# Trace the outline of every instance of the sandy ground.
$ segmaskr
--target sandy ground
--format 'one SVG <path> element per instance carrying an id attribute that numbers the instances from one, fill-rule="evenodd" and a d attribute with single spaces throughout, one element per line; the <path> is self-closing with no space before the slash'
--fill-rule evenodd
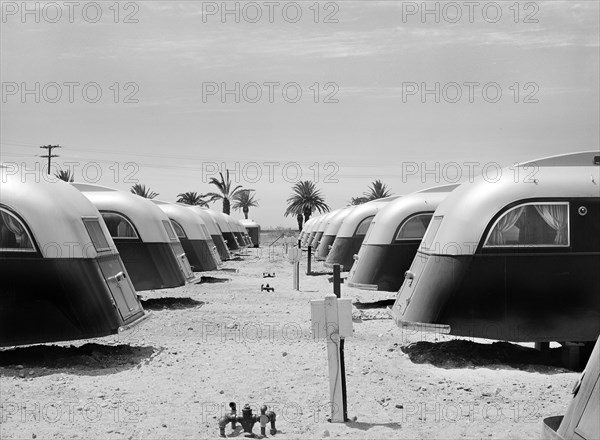
<path id="1" fill-rule="evenodd" d="M 303 260 L 300 292 L 292 290 L 292 266 L 282 255 L 282 249 L 276 246 L 273 251 L 253 249 L 239 261 L 226 262 L 224 270 L 201 274 L 206 282 L 175 289 L 142 293 L 145 307 L 154 315 L 146 323 L 120 335 L 93 340 L 0 350 L 0 439 L 27 438 L 218 438 L 217 419 L 227 412 L 228 402 L 235 401 L 240 409 L 246 402 L 257 408 L 264 403 L 277 412 L 277 438 L 540 438 L 542 418 L 565 413 L 578 373 L 549 365 L 519 364 L 519 358 L 536 361 L 535 353 L 522 353 L 520 346 L 478 345 L 468 341 L 448 342 L 451 338 L 427 334 L 407 334 L 398 329 L 380 308 L 354 309 L 354 336 L 345 342 L 349 416 L 354 422 L 329 424 L 327 360 L 325 342 L 311 340 L 309 301 L 333 292 L 327 275 L 306 276 Z M 384 299 L 386 295 L 361 291 L 342 286 L 342 296 L 365 302 Z M 276 289 L 272 293 L 260 292 L 260 285 L 268 283 Z M 243 437 L 243 432 L 227 427 L 227 435 Z M 274 272 L 276 277 L 263 279 L 263 272 Z M 261 432 L 257 423 L 253 432 Z M 315 270 L 325 270 L 317 263 Z M 410 346 L 417 341 L 429 342 Z"/>

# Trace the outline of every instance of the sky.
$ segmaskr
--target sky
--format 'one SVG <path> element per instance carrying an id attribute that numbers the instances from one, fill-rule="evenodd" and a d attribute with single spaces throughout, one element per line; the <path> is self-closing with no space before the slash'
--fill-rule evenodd
<path id="1" fill-rule="evenodd" d="M 174 201 L 178 193 L 192 191 L 203 193 L 215 190 L 207 181 L 221 170 L 230 169 L 232 182 L 254 190 L 260 206 L 250 210 L 250 217 L 265 227 L 296 227 L 295 218 L 282 216 L 293 185 L 300 180 L 313 180 L 332 209 L 346 206 L 351 198 L 362 195 L 373 180 L 380 179 L 397 195 L 441 184 L 468 181 L 480 173 L 497 173 L 499 168 L 546 156 L 599 148 L 599 92 L 599 1 L 475 2 L 403 2 L 397 1 L 267 2 L 78 2 L 2 2 L 0 51 L 2 92 L 0 123 L 0 161 L 18 165 L 20 174 L 46 179 L 42 145 L 61 145 L 52 166 L 73 170 L 76 180 L 128 190 L 134 183 L 143 183 L 159 194 L 158 199 Z"/>

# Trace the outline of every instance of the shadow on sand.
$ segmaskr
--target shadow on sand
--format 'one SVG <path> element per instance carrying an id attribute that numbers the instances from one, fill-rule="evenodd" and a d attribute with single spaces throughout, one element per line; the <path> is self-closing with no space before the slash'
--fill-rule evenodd
<path id="1" fill-rule="evenodd" d="M 33 377 L 65 372 L 80 375 L 95 375 L 110 374 L 139 366 L 144 360 L 147 364 L 152 357 L 162 351 L 150 346 L 131 346 L 126 344 L 114 345 L 106 345 L 94 343 L 88 343 L 81 346 L 75 346 L 39 345 L 14 348 L 0 351 L 0 367 L 2 371 L 2 376 L 23 377 Z"/>
<path id="2" fill-rule="evenodd" d="M 433 342 L 419 341 L 399 348 L 407 354 L 412 362 L 417 364 L 428 363 L 437 367 L 449 369 L 454 368 L 473 368 L 480 367 L 496 369 L 514 369 L 545 374 L 556 374 L 571 371 L 561 367 L 561 348 L 554 348 L 545 352 L 515 344 L 504 342 L 496 342 L 489 344 L 485 344 L 464 340 L 453 340 L 441 342 Z"/>
<path id="3" fill-rule="evenodd" d="M 360 422 L 356 421 L 356 422 L 349 421 L 344 424 L 350 428 L 366 431 L 372 428 L 377 427 L 385 427 L 389 428 L 393 430 L 398 430 L 402 429 L 401 425 L 395 422 L 381 423 L 372 423 Z"/>
<path id="4" fill-rule="evenodd" d="M 203 306 L 205 302 L 195 300 L 191 298 L 187 297 L 164 297 L 160 298 L 151 298 L 142 300 L 141 302 L 144 309 L 157 311 L 166 309 L 175 310 L 199 307 Z"/>
<path id="5" fill-rule="evenodd" d="M 200 280 L 194 284 L 218 283 L 224 283 L 229 282 L 232 280 L 229 278 L 221 278 L 209 276 L 201 276 Z"/>
<path id="6" fill-rule="evenodd" d="M 370 309 L 377 309 L 381 308 L 385 309 L 389 306 L 393 306 L 395 302 L 395 299 L 386 299 L 370 302 L 356 302 L 352 304 L 359 310 Z"/>

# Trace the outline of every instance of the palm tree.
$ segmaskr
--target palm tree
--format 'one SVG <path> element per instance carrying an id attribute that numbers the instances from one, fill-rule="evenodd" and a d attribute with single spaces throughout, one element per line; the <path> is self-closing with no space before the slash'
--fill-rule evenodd
<path id="1" fill-rule="evenodd" d="M 233 197 L 234 202 L 232 206 L 233 209 L 240 210 L 244 213 L 245 219 L 248 219 L 249 207 L 258 207 L 258 201 L 254 199 L 254 195 L 251 194 L 252 189 L 244 189 L 236 193 Z"/>
<path id="2" fill-rule="evenodd" d="M 130 188 L 131 193 L 138 195 L 145 198 L 152 199 L 158 196 L 159 194 L 153 191 L 148 188 L 143 184 L 138 183 L 134 185 Z"/>
<path id="3" fill-rule="evenodd" d="M 371 183 L 371 187 L 368 187 L 369 191 L 363 194 L 368 201 L 391 196 L 392 194 L 385 184 L 381 180 L 377 180 Z"/>
<path id="4" fill-rule="evenodd" d="M 219 172 L 220 180 L 214 177 L 210 179 L 209 183 L 217 187 L 220 193 L 208 193 L 204 195 L 211 198 L 207 201 L 210 203 L 221 199 L 223 202 L 223 213 L 230 215 L 230 200 L 235 197 L 237 192 L 243 189 L 241 184 L 232 189 L 232 184 L 229 177 L 229 172 L 227 169 L 226 174 L 226 178 L 224 178 L 223 174 Z"/>
<path id="5" fill-rule="evenodd" d="M 60 170 L 54 174 L 57 178 L 66 182 L 74 182 L 74 176 L 71 170 L 69 169 L 67 170 Z"/>
<path id="6" fill-rule="evenodd" d="M 198 206 L 203 206 L 208 207 L 208 203 L 202 198 L 205 196 L 196 192 L 184 192 L 186 193 L 181 193 L 177 195 L 178 199 L 177 198 L 177 203 L 181 203 L 189 205 Z"/>
<path id="7" fill-rule="evenodd" d="M 365 203 L 370 200 L 366 197 L 352 197 L 349 203 L 351 205 L 359 205 Z"/>
<path id="8" fill-rule="evenodd" d="M 288 206 L 284 214 L 285 217 L 292 215 L 296 215 L 299 229 L 301 232 L 303 221 L 308 221 L 314 211 L 318 211 L 321 213 L 327 212 L 331 209 L 325 202 L 320 192 L 312 181 L 300 181 L 294 185 L 292 194 L 287 200 Z"/>

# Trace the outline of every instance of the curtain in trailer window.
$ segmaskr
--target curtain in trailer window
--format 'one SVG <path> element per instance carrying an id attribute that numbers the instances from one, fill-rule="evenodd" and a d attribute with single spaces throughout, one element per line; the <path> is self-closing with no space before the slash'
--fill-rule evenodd
<path id="1" fill-rule="evenodd" d="M 488 240 L 486 244 L 492 246 L 505 245 L 506 242 L 504 234 L 510 230 L 517 222 L 520 218 L 524 211 L 524 207 L 519 207 L 513 209 L 505 214 L 497 223 L 493 229 Z"/>
<path id="2" fill-rule="evenodd" d="M 33 244 L 25 228 L 18 219 L 6 211 L 2 210 L 0 212 L 0 248 L 6 249 L 33 250 Z"/>
<path id="3" fill-rule="evenodd" d="M 535 205 L 535 208 L 540 215 L 547 224 L 556 231 L 556 236 L 553 244 L 562 245 L 568 245 L 568 212 L 567 205 L 562 205 Z"/>
<path id="4" fill-rule="evenodd" d="M 512 246 L 569 246 L 569 220 L 568 203 L 564 202 L 558 203 L 527 203 L 513 208 L 505 213 L 494 225 L 485 242 L 485 247 Z"/>

